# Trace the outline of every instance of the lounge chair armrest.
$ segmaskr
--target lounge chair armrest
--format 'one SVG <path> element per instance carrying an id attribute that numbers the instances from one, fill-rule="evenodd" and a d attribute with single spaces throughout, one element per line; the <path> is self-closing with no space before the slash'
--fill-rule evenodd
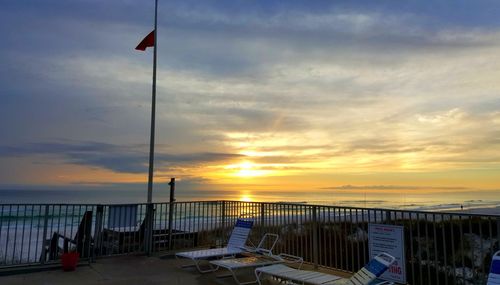
<path id="1" fill-rule="evenodd" d="M 247 246 L 239 247 L 242 249 L 249 252 L 254 253 L 265 255 L 272 256 L 272 251 L 277 243 L 279 239 L 279 235 L 271 233 L 266 233 L 262 238 L 258 245 L 258 246 L 255 247 L 251 241 L 249 242 L 253 245 L 251 246 Z M 269 249 L 263 247 L 268 239 L 270 240 L 271 246 Z"/>
<path id="2" fill-rule="evenodd" d="M 257 248 L 255 251 L 255 253 L 263 255 L 272 256 L 273 256 L 272 251 L 267 249 Z"/>
<path id="3" fill-rule="evenodd" d="M 273 255 L 271 251 L 271 250 L 261 248 L 250 246 L 244 246 L 239 248 L 247 252 L 257 254 L 270 256 L 274 256 Z"/>
<path id="4" fill-rule="evenodd" d="M 241 246 L 243 247 L 239 247 L 239 248 L 248 252 L 253 253 L 257 252 L 257 248 L 254 246 Z"/>
<path id="5" fill-rule="evenodd" d="M 299 265 L 299 270 L 303 264 L 304 261 L 302 257 L 292 255 L 284 253 L 281 253 L 277 256 L 280 258 L 284 260 L 286 264 L 287 263 L 298 263 Z"/>

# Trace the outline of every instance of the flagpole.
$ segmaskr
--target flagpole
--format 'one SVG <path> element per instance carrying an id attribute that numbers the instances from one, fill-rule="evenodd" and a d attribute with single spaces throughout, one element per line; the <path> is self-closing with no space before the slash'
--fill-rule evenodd
<path id="1" fill-rule="evenodd" d="M 156 98 L 156 80 L 157 58 L 157 20 L 158 0 L 155 0 L 155 6 L 154 29 L 154 37 L 153 68 L 152 93 L 151 118 L 150 143 L 149 163 L 148 186 L 148 191 L 147 202 L 152 203 L 153 178 L 154 162 L 154 155 L 155 133 L 155 120 Z"/>

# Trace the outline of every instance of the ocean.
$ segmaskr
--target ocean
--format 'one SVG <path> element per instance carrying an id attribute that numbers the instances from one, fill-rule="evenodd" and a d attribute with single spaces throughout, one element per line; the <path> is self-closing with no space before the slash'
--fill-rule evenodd
<path id="1" fill-rule="evenodd" d="M 447 211 L 492 214 L 500 214 L 500 190 L 466 190 L 426 191 L 416 190 L 405 191 L 391 190 L 387 191 L 369 190 L 364 191 L 339 189 L 335 190 L 327 189 L 303 191 L 241 191 L 203 190 L 195 191 L 178 188 L 175 195 L 176 201 L 198 201 L 225 200 L 267 202 L 286 202 L 371 208 L 441 211 Z M 52 190 L 29 190 L 17 189 L 7 190 L 0 190 L 0 204 L 36 203 L 93 204 L 115 204 L 142 203 L 146 202 L 147 190 L 116 190 L 102 189 L 80 190 L 66 190 L 62 189 Z M 169 189 L 160 189 L 153 192 L 153 202 L 169 202 Z"/>

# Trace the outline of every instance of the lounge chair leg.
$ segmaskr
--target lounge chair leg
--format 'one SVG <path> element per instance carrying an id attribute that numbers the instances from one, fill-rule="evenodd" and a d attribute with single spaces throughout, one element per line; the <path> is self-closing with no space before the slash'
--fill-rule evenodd
<path id="1" fill-rule="evenodd" d="M 202 269 L 200 265 L 200 262 L 203 260 L 190 259 L 194 262 L 191 264 L 189 264 L 181 265 L 181 268 L 197 267 L 195 268 L 201 273 L 207 273 L 216 271 L 220 268 L 217 266 L 214 267 L 212 264 L 209 263 L 209 269 Z"/>
<path id="2" fill-rule="evenodd" d="M 262 285 L 260 278 L 261 273 L 260 272 L 258 273 L 255 271 L 254 271 L 256 278 L 257 283 L 260 285 Z"/>
<path id="3" fill-rule="evenodd" d="M 230 269 L 229 270 L 231 273 L 233 277 L 237 284 L 242 285 L 253 284 L 259 282 L 258 279 L 254 281 L 251 281 L 241 282 L 237 277 L 234 270 Z"/>
<path id="4" fill-rule="evenodd" d="M 181 265 L 181 269 L 182 268 L 197 267 L 196 266 L 195 264 L 187 264 L 185 265 Z"/>
<path id="5" fill-rule="evenodd" d="M 195 264 L 195 265 L 200 273 L 208 273 L 216 271 L 219 269 L 219 266 L 214 267 L 210 262 L 209 265 L 209 269 L 202 269 L 199 264 L 200 264 L 201 260 L 194 260 Z"/>

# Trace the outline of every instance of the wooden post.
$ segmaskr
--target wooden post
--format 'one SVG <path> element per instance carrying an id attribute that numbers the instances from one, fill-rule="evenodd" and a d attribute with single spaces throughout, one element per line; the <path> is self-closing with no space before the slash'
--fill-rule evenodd
<path id="1" fill-rule="evenodd" d="M 170 194 L 169 211 L 168 224 L 169 222 L 168 230 L 169 228 L 168 242 L 169 250 L 173 249 L 172 248 L 172 236 L 173 228 L 172 230 L 173 214 L 174 210 L 175 194 L 175 178 L 171 178 L 171 181 L 169 182 L 170 188 Z"/>
<path id="2" fill-rule="evenodd" d="M 264 231 L 265 223 L 265 203 L 262 203 L 261 201 L 261 206 L 260 213 L 261 211 L 260 220 L 260 235 L 262 236 Z"/>
<path id="3" fill-rule="evenodd" d="M 225 240 L 226 238 L 226 203 L 223 199 L 223 201 L 221 201 L 221 214 L 222 232 L 221 237 L 223 238 L 222 242 L 223 244 L 227 241 Z"/>

